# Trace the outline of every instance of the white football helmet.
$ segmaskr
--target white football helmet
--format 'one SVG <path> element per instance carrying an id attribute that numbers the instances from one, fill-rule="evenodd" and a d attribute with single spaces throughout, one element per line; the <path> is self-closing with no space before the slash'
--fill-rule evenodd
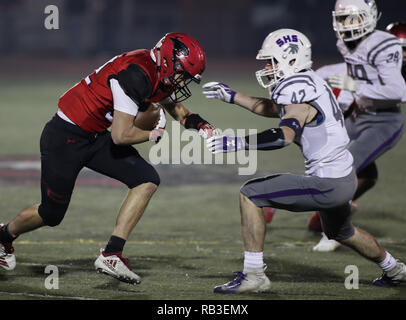
<path id="1" fill-rule="evenodd" d="M 332 13 L 333 17 L 333 28 L 336 33 L 336 37 L 346 42 L 356 40 L 374 31 L 376 27 L 379 18 L 376 4 L 374 0 L 336 0 L 335 8 Z"/>
<path id="2" fill-rule="evenodd" d="M 307 37 L 302 33 L 292 29 L 280 29 L 269 34 L 265 39 L 256 57 L 257 60 L 268 60 L 267 67 L 256 72 L 256 76 L 259 83 L 262 87 L 272 89 L 285 78 L 306 69 L 310 69 L 312 65 L 311 54 L 311 44 Z"/>

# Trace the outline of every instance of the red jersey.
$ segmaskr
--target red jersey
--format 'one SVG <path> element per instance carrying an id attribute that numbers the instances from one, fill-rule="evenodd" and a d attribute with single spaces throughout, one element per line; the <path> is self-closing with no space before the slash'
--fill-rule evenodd
<path id="1" fill-rule="evenodd" d="M 136 103 L 141 111 L 147 107 L 150 102 L 158 102 L 170 96 L 173 90 L 163 90 L 159 83 L 157 76 L 156 66 L 150 56 L 150 51 L 145 49 L 141 49 L 130 52 L 124 53 L 111 59 L 94 72 L 71 88 L 60 97 L 58 104 L 59 107 L 68 118 L 85 131 L 90 132 L 102 132 L 111 126 L 111 116 L 113 113 L 113 97 L 109 82 L 112 78 L 117 79 L 124 92 Z"/>

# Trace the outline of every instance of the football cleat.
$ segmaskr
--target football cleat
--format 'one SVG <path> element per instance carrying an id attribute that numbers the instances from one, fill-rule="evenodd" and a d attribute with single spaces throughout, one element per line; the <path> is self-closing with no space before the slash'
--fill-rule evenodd
<path id="1" fill-rule="evenodd" d="M 328 252 L 335 251 L 341 244 L 337 241 L 328 239 L 326 235 L 323 233 L 322 232 L 322 237 L 318 244 L 314 246 L 312 250 L 318 252 Z"/>
<path id="2" fill-rule="evenodd" d="M 391 270 L 383 273 L 381 277 L 374 280 L 373 281 L 373 285 L 384 287 L 392 287 L 406 282 L 406 266 L 403 262 L 397 261 L 396 267 Z"/>
<path id="3" fill-rule="evenodd" d="M 12 270 L 15 268 L 16 264 L 16 259 L 14 253 L 13 255 L 14 249 L 11 244 L 12 243 L 4 243 L 0 242 L 0 266 L 6 270 Z"/>
<path id="4" fill-rule="evenodd" d="M 11 243 L 6 243 L 0 242 L 0 266 L 6 270 L 12 270 L 14 269 L 16 265 L 16 261 L 14 253 L 14 248 L 13 248 Z M 4 224 L 0 224 L 0 229 L 4 228 Z"/>
<path id="5" fill-rule="evenodd" d="M 237 277 L 235 279 L 225 284 L 214 287 L 214 293 L 232 294 L 243 293 L 251 292 L 258 293 L 269 291 L 271 286 L 271 282 L 264 272 L 266 266 L 265 264 L 264 268 L 258 269 L 249 269 L 243 270 L 246 272 L 236 272 L 233 274 Z"/>
<path id="6" fill-rule="evenodd" d="M 271 222 L 276 211 L 277 210 L 271 207 L 263 207 L 264 217 L 265 215 L 265 220 L 267 224 L 271 223 Z"/>
<path id="7" fill-rule="evenodd" d="M 141 282 L 141 278 L 131 270 L 131 268 L 129 265 L 129 259 L 122 257 L 121 252 L 109 253 L 105 253 L 101 248 L 99 257 L 96 260 L 94 264 L 97 272 L 105 274 L 113 277 L 121 281 L 132 284 L 138 284 Z"/>

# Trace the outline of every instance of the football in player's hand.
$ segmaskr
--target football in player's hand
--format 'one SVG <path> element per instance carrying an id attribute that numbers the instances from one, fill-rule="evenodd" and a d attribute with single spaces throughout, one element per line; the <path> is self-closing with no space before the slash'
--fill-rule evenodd
<path id="1" fill-rule="evenodd" d="M 135 119 L 134 120 L 134 125 L 139 128 L 143 130 L 153 130 L 160 118 L 160 110 L 162 107 L 158 104 L 153 104 L 151 103 L 147 109 L 143 112 L 138 112 Z"/>

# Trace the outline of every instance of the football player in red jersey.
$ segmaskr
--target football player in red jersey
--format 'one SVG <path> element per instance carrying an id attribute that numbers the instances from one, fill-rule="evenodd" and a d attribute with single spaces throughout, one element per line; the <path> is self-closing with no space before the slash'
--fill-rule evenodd
<path id="1" fill-rule="evenodd" d="M 113 232 L 105 248 L 95 262 L 96 270 L 128 283 L 140 283 L 140 277 L 130 269 L 128 259 L 121 257 L 124 245 L 129 235 L 138 222 L 160 182 L 159 176 L 153 167 L 143 159 L 132 145 L 150 140 L 157 142 L 163 135 L 165 126 L 164 111 L 153 130 L 144 130 L 133 125 L 138 112 L 146 110 L 151 103 L 159 103 L 177 120 L 188 129 L 195 129 L 205 138 L 211 136 L 215 129 L 197 114 L 192 113 L 181 102 L 191 96 L 189 85 L 191 81 L 198 83 L 205 69 L 206 61 L 204 50 L 194 38 L 182 33 L 167 33 L 152 50 L 139 49 L 116 56 L 62 95 L 59 101 L 57 114 L 46 125 L 42 133 L 40 142 L 41 160 L 41 203 L 24 209 L 6 225 L 0 226 L 0 266 L 7 270 L 13 270 L 16 264 L 12 242 L 20 235 L 46 225 L 53 226 L 60 224 L 67 210 L 77 176 L 82 168 L 86 167 L 122 182 L 128 186 L 129 192 L 120 209 Z"/>

